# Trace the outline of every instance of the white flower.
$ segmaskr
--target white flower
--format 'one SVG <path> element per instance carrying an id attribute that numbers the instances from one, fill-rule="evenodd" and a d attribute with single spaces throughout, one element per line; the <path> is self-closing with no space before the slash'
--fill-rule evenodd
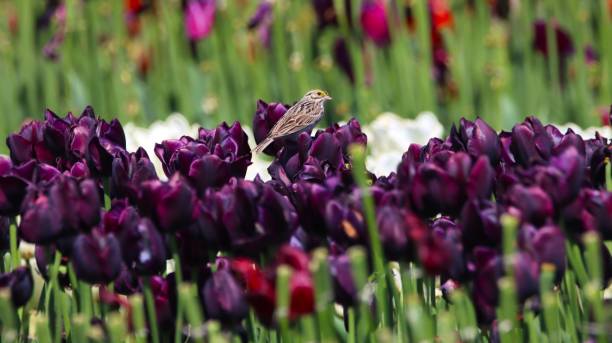
<path id="1" fill-rule="evenodd" d="M 443 130 L 443 126 L 432 112 L 422 112 L 414 119 L 403 118 L 391 112 L 385 112 L 376 117 L 376 119 L 369 124 L 364 126 L 363 130 L 366 134 L 368 138 L 368 146 L 370 149 L 370 154 L 367 159 L 366 163 L 367 169 L 377 175 L 386 175 L 395 170 L 401 159 L 402 154 L 407 150 L 410 144 L 414 143 L 422 145 L 427 143 L 430 138 L 442 136 Z"/>

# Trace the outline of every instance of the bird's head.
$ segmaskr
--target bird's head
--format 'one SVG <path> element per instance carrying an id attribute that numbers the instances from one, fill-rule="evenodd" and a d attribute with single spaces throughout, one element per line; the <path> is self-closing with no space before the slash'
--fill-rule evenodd
<path id="1" fill-rule="evenodd" d="M 330 100 L 332 99 L 327 92 L 324 91 L 319 89 L 313 89 L 315 90 L 311 90 L 305 94 L 304 98 L 306 98 L 315 101 L 325 101 Z"/>

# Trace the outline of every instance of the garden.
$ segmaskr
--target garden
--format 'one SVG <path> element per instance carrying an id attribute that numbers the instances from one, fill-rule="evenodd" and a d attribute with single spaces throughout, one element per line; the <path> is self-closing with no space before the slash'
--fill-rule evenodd
<path id="1" fill-rule="evenodd" d="M 0 342 L 610 342 L 612 336 L 612 1 L 546 0 L 22 0 L 0 0 L 0 106 L 0 254 Z"/>

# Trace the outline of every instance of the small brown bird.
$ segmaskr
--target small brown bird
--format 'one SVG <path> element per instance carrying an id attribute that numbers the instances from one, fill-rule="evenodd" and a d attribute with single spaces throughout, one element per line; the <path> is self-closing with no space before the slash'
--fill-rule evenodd
<path id="1" fill-rule="evenodd" d="M 298 134 L 311 129 L 319 122 L 323 115 L 324 111 L 324 103 L 328 100 L 333 99 L 324 91 L 317 89 L 308 92 L 295 104 L 287 110 L 287 111 L 272 128 L 265 139 L 258 144 L 251 152 L 258 153 L 262 152 L 266 147 L 277 139 L 294 134 Z"/>

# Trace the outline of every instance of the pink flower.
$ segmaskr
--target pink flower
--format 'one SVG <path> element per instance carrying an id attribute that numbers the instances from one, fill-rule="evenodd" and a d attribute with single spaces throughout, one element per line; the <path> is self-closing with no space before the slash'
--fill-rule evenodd
<path id="1" fill-rule="evenodd" d="M 361 10 L 361 24 L 366 36 L 372 40 L 378 45 L 387 45 L 390 41 L 390 35 L 385 6 L 383 1 L 379 0 L 368 0 L 363 3 Z"/>
<path id="2" fill-rule="evenodd" d="M 195 41 L 205 38 L 209 35 L 212 30 L 214 24 L 216 8 L 215 0 L 189 0 L 185 9 L 185 28 L 187 36 L 190 40 Z"/>

